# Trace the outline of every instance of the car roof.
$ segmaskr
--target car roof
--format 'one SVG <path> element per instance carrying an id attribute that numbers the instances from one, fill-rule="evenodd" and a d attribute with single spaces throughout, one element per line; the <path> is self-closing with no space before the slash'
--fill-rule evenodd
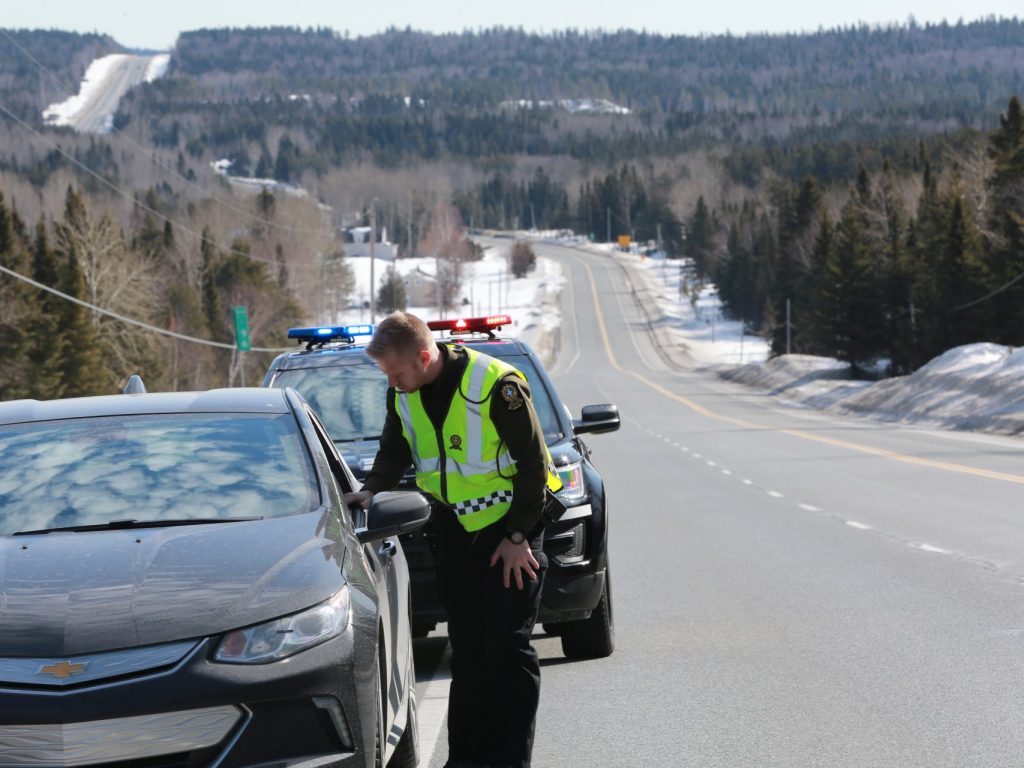
<path id="1" fill-rule="evenodd" d="M 0 403 L 0 424 L 9 424 L 64 419 L 126 415 L 187 413 L 259 413 L 282 414 L 291 412 L 285 390 L 258 388 L 228 388 L 199 392 L 156 393 L 86 397 L 45 401 L 33 400 L 18 400 Z"/>

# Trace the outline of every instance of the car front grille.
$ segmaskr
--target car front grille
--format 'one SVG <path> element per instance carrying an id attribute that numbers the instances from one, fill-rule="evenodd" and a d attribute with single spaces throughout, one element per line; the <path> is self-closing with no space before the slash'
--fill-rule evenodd
<path id="1" fill-rule="evenodd" d="M 188 752 L 206 749 L 220 744 L 244 717 L 243 711 L 236 706 L 218 707 L 96 721 L 61 724 L 0 726 L 0 766 L 75 766 L 116 765 L 163 768 L 188 764 Z"/>

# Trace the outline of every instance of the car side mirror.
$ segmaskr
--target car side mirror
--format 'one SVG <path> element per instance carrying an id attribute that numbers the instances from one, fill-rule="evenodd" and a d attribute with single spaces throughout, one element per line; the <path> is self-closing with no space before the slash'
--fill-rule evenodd
<path id="1" fill-rule="evenodd" d="M 400 492 L 382 492 L 375 495 L 367 514 L 367 526 L 356 531 L 360 543 L 368 543 L 419 529 L 428 521 L 431 509 L 428 500 L 419 492 L 404 491 Z"/>
<path id="2" fill-rule="evenodd" d="M 616 431 L 620 428 L 620 417 L 617 407 L 613 404 L 593 404 L 582 407 L 580 420 L 573 420 L 573 426 L 575 434 L 592 433 L 598 434 Z"/>

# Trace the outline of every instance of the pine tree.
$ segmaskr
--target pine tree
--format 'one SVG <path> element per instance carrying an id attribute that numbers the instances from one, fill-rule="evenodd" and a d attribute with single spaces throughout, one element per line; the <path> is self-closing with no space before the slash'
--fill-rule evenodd
<path id="1" fill-rule="evenodd" d="M 105 363 L 103 352 L 97 340 L 91 310 L 66 300 L 61 311 L 61 334 L 65 340 L 64 367 L 64 397 L 72 397 L 105 394 L 111 394 L 112 376 Z M 76 252 L 71 249 L 62 268 L 61 291 L 81 300 L 84 294 L 84 286 Z"/>
<path id="2" fill-rule="evenodd" d="M 393 264 L 389 264 L 380 286 L 377 298 L 377 307 L 380 312 L 387 313 L 406 309 L 407 299 L 404 281 Z"/>
<path id="3" fill-rule="evenodd" d="M 32 391 L 29 373 L 29 355 L 34 337 L 37 314 L 33 289 L 25 283 L 6 275 L 0 274 L 0 376 L 0 400 L 27 398 Z M 27 267 L 26 245 L 18 233 L 13 214 L 7 207 L 2 193 L 0 193 L 0 266 L 24 275 Z"/>
<path id="4" fill-rule="evenodd" d="M 37 313 L 33 322 L 32 342 L 28 354 L 31 367 L 30 380 L 31 396 L 41 399 L 55 399 L 63 396 L 65 385 L 63 359 L 67 342 L 66 336 L 61 333 L 61 305 L 64 300 L 46 291 L 36 290 Z M 37 224 L 32 252 L 32 276 L 35 281 L 53 288 L 58 288 L 60 281 L 58 265 L 48 241 L 45 224 L 41 221 Z"/>
<path id="5" fill-rule="evenodd" d="M 700 195 L 693 215 L 687 224 L 686 253 L 693 261 L 698 276 L 708 276 L 713 270 L 714 227 L 711 214 L 704 197 Z"/>
<path id="6" fill-rule="evenodd" d="M 992 196 L 987 261 L 989 277 L 988 291 L 997 292 L 992 299 L 992 340 L 1011 345 L 1018 345 L 1024 342 L 1024 277 L 1024 110 L 1019 99 L 1015 96 L 1009 103 L 1006 115 L 1000 117 L 1000 128 L 991 136 L 989 152 L 995 168 L 988 184 Z"/>

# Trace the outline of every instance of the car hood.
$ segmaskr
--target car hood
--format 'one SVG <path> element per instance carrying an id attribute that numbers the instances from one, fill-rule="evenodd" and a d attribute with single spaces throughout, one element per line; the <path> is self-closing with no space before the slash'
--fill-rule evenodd
<path id="1" fill-rule="evenodd" d="M 282 616 L 325 600 L 342 587 L 345 545 L 337 519 L 323 511 L 275 519 L 179 527 L 49 534 L 0 538 L 0 657 L 45 657 L 74 655 L 202 637 Z"/>

